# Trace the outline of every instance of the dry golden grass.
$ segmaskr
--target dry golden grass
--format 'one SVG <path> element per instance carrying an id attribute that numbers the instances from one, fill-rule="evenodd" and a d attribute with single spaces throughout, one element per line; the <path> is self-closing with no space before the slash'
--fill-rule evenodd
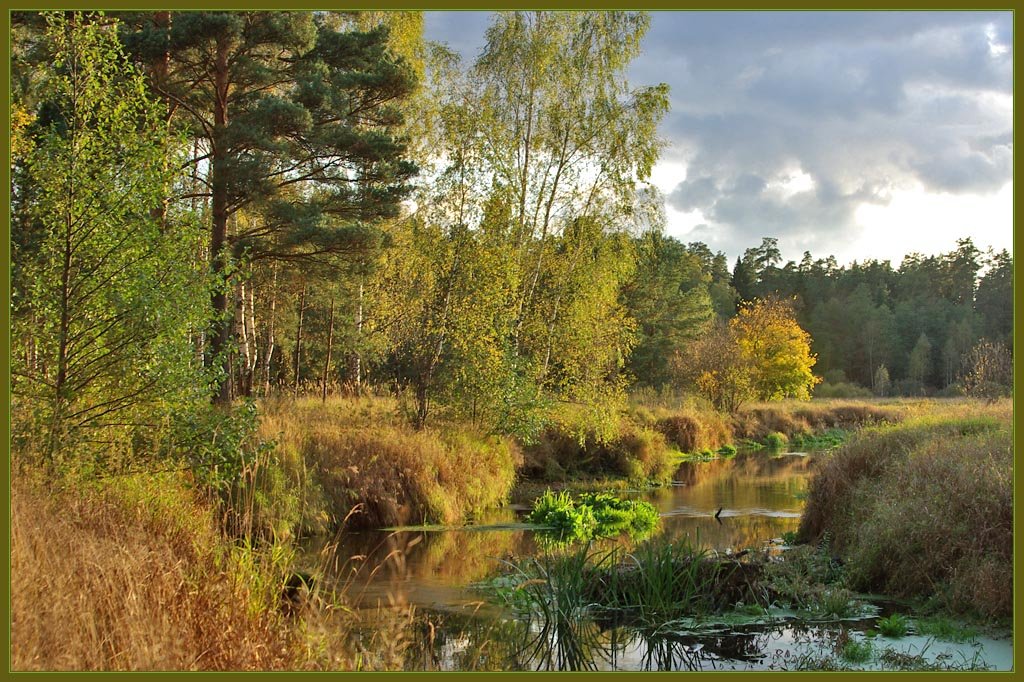
<path id="1" fill-rule="evenodd" d="M 296 665 L 297 641 L 278 614 L 253 607 L 261 603 L 245 573 L 222 550 L 212 515 L 196 501 L 184 499 L 171 503 L 170 487 L 180 491 L 180 482 L 167 478 L 153 481 L 150 492 L 133 500 L 108 491 L 51 494 L 16 481 L 12 489 L 11 550 L 12 668 L 20 670 L 184 670 L 281 669 Z"/>
<path id="2" fill-rule="evenodd" d="M 902 418 L 906 408 L 895 404 L 878 404 L 874 401 L 830 401 L 783 401 L 775 403 L 761 403 L 743 407 L 733 418 L 733 432 L 735 437 L 761 441 L 770 433 L 781 433 L 789 437 L 802 433 L 810 433 L 832 428 L 851 429 L 882 422 L 897 421 Z"/>
<path id="3" fill-rule="evenodd" d="M 445 432 L 428 429 L 416 431 L 406 424 L 393 401 L 385 398 L 346 399 L 336 398 L 323 402 L 311 399 L 267 403 L 264 407 L 260 434 L 276 441 L 280 459 L 294 476 L 305 479 L 302 486 L 313 505 L 314 513 L 330 516 L 330 525 L 337 526 L 356 506 L 360 510 L 347 521 L 351 527 L 378 527 L 424 522 L 457 523 L 474 513 L 504 501 L 511 489 L 522 456 L 513 441 L 450 429 Z"/>
<path id="4" fill-rule="evenodd" d="M 401 669 L 407 641 L 400 626 L 411 621 L 414 611 L 404 604 L 389 607 L 385 616 L 336 608 L 352 585 L 342 585 L 334 595 L 317 588 L 294 608 L 282 600 L 282 584 L 292 568 L 288 545 L 255 549 L 223 539 L 214 508 L 192 494 L 179 474 L 116 479 L 100 485 L 82 483 L 61 492 L 17 476 L 12 491 L 11 579 L 11 669 L 16 670 L 305 670 Z"/>
<path id="5" fill-rule="evenodd" d="M 904 423 L 867 428 L 821 465 L 811 484 L 800 531 L 801 538 L 815 542 L 828 538 L 833 548 L 848 560 L 851 578 L 857 587 L 908 597 L 936 596 L 944 607 L 991 617 L 1009 616 L 1012 608 L 1012 403 L 990 404 L 962 400 L 921 402 L 903 406 L 908 416 Z"/>

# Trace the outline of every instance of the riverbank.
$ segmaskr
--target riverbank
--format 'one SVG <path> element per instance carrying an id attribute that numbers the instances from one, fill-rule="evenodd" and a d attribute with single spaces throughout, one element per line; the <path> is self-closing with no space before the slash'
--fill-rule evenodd
<path id="1" fill-rule="evenodd" d="M 847 565 L 852 587 L 923 601 L 935 609 L 987 619 L 1007 619 L 1012 613 L 1013 555 L 1013 481 L 1012 402 L 1005 400 L 991 404 L 964 401 L 920 406 L 901 423 L 866 428 L 822 463 L 811 484 L 799 534 L 803 542 L 826 543 Z"/>
<path id="2" fill-rule="evenodd" d="M 386 613 L 367 611 L 346 598 L 346 580 L 359 591 L 378 565 L 405 585 L 406 571 L 421 573 L 435 591 L 441 558 L 454 586 L 482 579 L 500 559 L 522 561 L 538 555 L 535 539 L 509 519 L 496 522 L 509 530 L 458 530 L 427 538 L 416 532 L 367 534 L 368 549 L 338 554 L 327 545 L 299 556 L 299 535 L 357 526 L 349 505 L 385 490 L 398 510 L 408 489 L 456 526 L 512 493 L 520 445 L 478 434 L 410 431 L 393 404 L 378 401 L 285 401 L 262 409 L 259 435 L 267 445 L 244 473 L 246 484 L 224 499 L 211 495 L 185 470 L 123 476 L 44 476 L 18 466 L 12 494 L 12 661 L 17 669 L 391 669 L 406 665 L 406 645 L 415 646 L 424 624 L 412 616 L 418 602 L 382 584 L 378 599 L 396 606 Z M 1009 512 L 1010 406 L 945 400 L 874 404 L 896 418 L 864 427 L 846 445 L 809 467 L 807 457 L 772 457 L 756 451 L 683 466 L 692 476 L 683 487 L 656 488 L 646 493 L 659 508 L 717 547 L 752 548 L 796 529 L 808 474 L 818 471 L 804 520 L 814 567 L 843 562 L 843 583 L 816 583 L 803 573 L 789 576 L 791 605 L 815 611 L 838 601 L 836 589 L 906 595 L 935 612 L 1001 621 L 1009 606 L 1007 528 L 1000 520 Z M 825 405 L 778 404 L 778 414 L 756 407 L 763 428 L 774 428 L 796 410 L 815 410 L 823 424 L 849 411 L 849 403 Z M 351 562 L 350 553 L 368 556 L 358 574 L 335 583 L 321 579 L 315 564 Z M 299 565 L 314 576 L 315 598 L 309 602 L 294 579 Z M 946 543 L 926 546 L 917 565 L 908 549 L 936 540 L 944 532 Z M 914 588 L 911 579 L 944 586 L 930 596 Z M 741 475 L 754 484 L 740 497 L 732 479 Z M 606 476 L 600 483 L 624 488 L 629 479 Z M 938 519 L 920 509 L 945 509 L 951 502 L 953 511 Z M 933 570 L 949 564 L 957 570 L 949 576 Z M 248 533 L 232 535 L 240 517 Z M 677 542 L 676 532 L 651 542 Z M 378 535 L 388 536 L 378 549 L 371 544 Z M 768 490 L 789 500 L 769 501 Z M 801 483 L 781 483 L 795 473 Z M 771 581 L 778 602 L 778 574 Z M 653 422 L 673 415 L 655 412 Z M 979 535 L 978 523 L 994 532 Z M 722 523 L 713 515 L 723 505 Z"/>
<path id="3" fill-rule="evenodd" d="M 45 483 L 17 475 L 12 485 L 11 572 L 11 667 L 20 670 L 187 670 L 284 669 L 320 667 L 299 622 L 288 618 L 282 608 L 281 590 L 292 558 L 284 546 L 268 552 L 228 540 L 221 534 L 214 508 L 202 499 L 179 471 L 86 482 L 50 481 Z"/>
<path id="4" fill-rule="evenodd" d="M 357 398 L 287 398 L 262 401 L 259 437 L 273 445 L 274 457 L 261 481 L 263 486 L 261 522 L 274 528 L 276 534 L 315 535 L 347 528 L 376 528 L 423 523 L 460 524 L 503 502 L 529 503 L 546 489 L 603 490 L 663 485 L 671 481 L 681 462 L 733 455 L 736 443 L 776 446 L 902 418 L 904 406 L 850 401 L 794 402 L 754 405 L 731 417 L 691 402 L 672 407 L 635 402 L 611 412 L 596 414 L 577 406 L 561 406 L 546 417 L 546 424 L 535 436 L 516 439 L 491 435 L 469 424 L 439 420 L 424 430 L 413 429 L 398 400 L 380 396 Z"/>

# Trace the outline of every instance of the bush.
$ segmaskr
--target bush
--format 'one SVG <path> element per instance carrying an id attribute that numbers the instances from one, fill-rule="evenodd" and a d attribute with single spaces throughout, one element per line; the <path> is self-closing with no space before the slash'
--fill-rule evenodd
<path id="1" fill-rule="evenodd" d="M 780 450 L 788 444 L 788 437 L 784 434 L 780 432 L 772 432 L 767 435 L 764 442 L 765 446 L 772 450 Z"/>
<path id="2" fill-rule="evenodd" d="M 814 389 L 814 396 L 818 398 L 871 398 L 873 394 L 871 390 L 855 383 L 849 382 L 842 382 L 838 383 L 822 383 Z"/>

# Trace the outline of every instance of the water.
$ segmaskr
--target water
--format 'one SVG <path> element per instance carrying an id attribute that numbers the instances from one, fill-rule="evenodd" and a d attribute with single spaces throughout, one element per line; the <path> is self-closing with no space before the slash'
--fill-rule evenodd
<path id="1" fill-rule="evenodd" d="M 473 525 L 459 528 L 415 528 L 345 534 L 337 547 L 326 545 L 337 581 L 344 585 L 349 603 L 369 614 L 415 606 L 417 624 L 407 636 L 406 666 L 410 669 L 451 670 L 482 669 L 515 670 L 560 669 L 642 670 L 729 669 L 793 669 L 838 652 L 849 638 L 860 639 L 873 628 L 873 619 L 835 623 L 806 624 L 780 612 L 765 621 L 725 627 L 668 628 L 654 634 L 621 627 L 602 628 L 590 622 L 571 632 L 548 632 L 487 602 L 472 585 L 494 574 L 503 563 L 542 553 L 532 529 L 521 520 L 526 508 L 511 506 L 488 513 Z M 724 554 L 745 549 L 778 552 L 782 534 L 797 530 L 815 454 L 791 453 L 779 456 L 740 452 L 734 458 L 681 465 L 672 486 L 624 494 L 654 503 L 663 519 L 657 534 L 668 539 L 688 538 Z M 855 667 L 880 667 L 879 655 L 892 648 L 884 667 L 893 668 L 908 657 L 964 668 L 982 661 L 1001 670 L 1010 666 L 1012 655 L 1009 639 L 955 645 L 922 637 L 874 642 L 875 659 Z M 630 545 L 627 537 L 606 542 Z"/>

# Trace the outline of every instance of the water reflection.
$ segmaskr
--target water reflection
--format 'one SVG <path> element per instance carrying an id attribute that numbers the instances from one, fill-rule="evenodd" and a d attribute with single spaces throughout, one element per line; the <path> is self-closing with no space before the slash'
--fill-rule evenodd
<path id="1" fill-rule="evenodd" d="M 344 534 L 330 558 L 331 571 L 339 584 L 348 585 L 348 595 L 356 604 L 405 603 L 435 608 L 459 608 L 479 601 L 479 596 L 466 587 L 485 578 L 499 567 L 501 561 L 533 556 L 546 551 L 522 522 L 522 511 L 506 508 L 492 511 L 468 528 L 437 530 L 370 531 Z M 767 541 L 797 528 L 813 460 L 804 456 L 773 457 L 763 453 L 741 453 L 730 459 L 680 465 L 674 485 L 632 495 L 653 503 L 663 518 L 657 533 L 673 541 L 686 536 L 704 546 L 720 551 L 762 548 Z M 604 543 L 631 546 L 629 538 L 621 537 Z M 309 545 L 311 553 L 325 548 L 322 543 Z M 722 510 L 717 520 L 714 512 Z"/>
<path id="2" fill-rule="evenodd" d="M 789 620 L 741 626 L 725 630 L 672 631 L 671 627 L 652 631 L 619 625 L 602 629 L 595 621 L 584 618 L 545 624 L 533 616 L 522 619 L 478 614 L 427 611 L 420 613 L 402 663 L 407 670 L 574 671 L 795 670 L 829 658 L 837 665 L 844 664 L 839 654 L 843 643 L 852 639 L 864 640 L 864 633 L 873 628 L 872 620 L 808 624 Z M 984 645 L 942 642 L 931 639 L 909 637 L 896 640 L 879 639 L 875 646 L 879 660 L 887 649 L 934 664 L 976 661 L 1000 669 L 1008 669 L 1012 663 L 1012 642 L 988 640 Z M 867 665 L 868 669 L 881 667 L 880 660 Z"/>

